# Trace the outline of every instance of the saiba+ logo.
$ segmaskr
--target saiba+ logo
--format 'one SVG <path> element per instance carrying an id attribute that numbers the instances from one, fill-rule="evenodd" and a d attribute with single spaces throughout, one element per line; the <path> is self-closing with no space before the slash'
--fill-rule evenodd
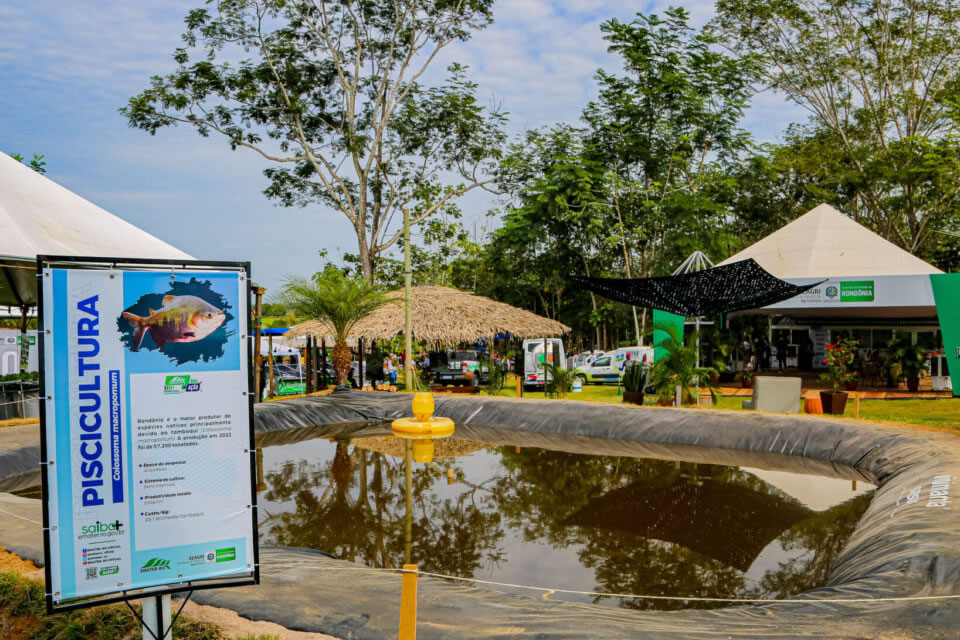
<path id="1" fill-rule="evenodd" d="M 118 519 L 113 522 L 100 522 L 98 519 L 94 524 L 81 526 L 81 534 L 91 534 L 112 532 L 121 533 L 123 525 Z"/>

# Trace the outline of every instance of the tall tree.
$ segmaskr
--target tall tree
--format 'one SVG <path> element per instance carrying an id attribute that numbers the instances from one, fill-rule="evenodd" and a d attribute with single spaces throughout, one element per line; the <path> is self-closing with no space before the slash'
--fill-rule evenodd
<path id="1" fill-rule="evenodd" d="M 610 173 L 611 209 L 617 220 L 617 233 L 624 256 L 627 277 L 670 271 L 670 266 L 685 257 L 675 251 L 711 250 L 721 231 L 726 210 L 717 206 L 702 187 L 719 178 L 716 163 L 745 148 L 749 138 L 739 125 L 752 93 L 757 70 L 751 57 L 735 58 L 716 50 L 717 39 L 709 29 L 698 31 L 689 25 L 689 14 L 681 8 L 670 8 L 661 16 L 639 14 L 630 24 L 612 20 L 601 26 L 612 52 L 622 57 L 624 72 L 621 76 L 599 70 L 599 98 L 587 106 L 583 118 L 591 130 L 592 150 L 606 165 Z M 633 268 L 634 253 L 640 253 L 639 269 Z"/>
<path id="2" fill-rule="evenodd" d="M 763 73 L 770 86 L 811 112 L 816 127 L 826 130 L 856 171 L 845 178 L 855 192 L 847 211 L 885 237 L 909 251 L 923 254 L 938 242 L 936 230 L 955 226 L 960 208 L 960 155 L 958 106 L 960 99 L 960 0 L 718 0 L 715 25 L 723 36 L 721 41 L 739 55 L 763 57 Z"/>
<path id="3" fill-rule="evenodd" d="M 442 49 L 491 23 L 491 0 L 398 0 L 386 3 L 357 0 L 208 0 L 206 8 L 193 9 L 186 18 L 185 46 L 175 51 L 176 72 L 152 78 L 151 87 L 131 99 L 122 111 L 131 126 L 153 133 L 175 123 L 192 127 L 202 136 L 221 135 L 233 149 L 248 148 L 272 164 L 264 173 L 269 181 L 265 194 L 285 206 L 325 205 L 341 212 L 354 227 L 363 276 L 373 283 L 377 258 L 396 243 L 401 233 L 393 219 L 405 207 L 412 209 L 414 225 L 454 203 L 462 194 L 488 184 L 484 168 L 499 155 L 504 117 L 498 108 L 483 108 L 475 97 L 476 85 L 467 79 L 465 67 L 451 64 L 446 82 L 433 87 L 421 82 Z"/>

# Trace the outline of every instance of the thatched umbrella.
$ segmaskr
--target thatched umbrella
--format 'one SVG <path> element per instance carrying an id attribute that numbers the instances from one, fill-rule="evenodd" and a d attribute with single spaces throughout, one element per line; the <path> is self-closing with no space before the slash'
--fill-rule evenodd
<path id="1" fill-rule="evenodd" d="M 570 332 L 570 328 L 559 322 L 513 306 L 451 288 L 434 285 L 419 285 L 412 288 L 413 306 L 413 336 L 421 341 L 454 344 L 473 341 L 480 337 L 489 338 L 505 332 L 516 338 L 558 337 Z M 349 333 L 350 338 L 389 340 L 404 333 L 405 322 L 402 289 L 388 293 L 386 297 L 396 302 L 381 307 L 356 324 Z M 311 320 L 292 327 L 284 337 L 312 336 L 318 339 L 330 339 L 332 332 L 325 323 Z"/>

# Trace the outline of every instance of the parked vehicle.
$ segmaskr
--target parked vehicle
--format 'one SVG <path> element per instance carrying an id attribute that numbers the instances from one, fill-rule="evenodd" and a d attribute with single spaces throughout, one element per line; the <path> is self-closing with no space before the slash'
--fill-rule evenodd
<path id="1" fill-rule="evenodd" d="M 573 356 L 573 369 L 581 368 L 587 364 L 587 360 L 591 355 L 591 351 L 586 351 Z M 593 353 L 595 360 L 603 356 L 605 352 L 603 351 L 595 350 Z"/>
<path id="2" fill-rule="evenodd" d="M 564 367 L 566 360 L 562 340 L 557 338 L 525 339 L 523 345 L 523 386 L 528 389 L 543 388 L 550 375 L 544 371 L 544 362 L 554 364 L 554 352 L 556 344 L 559 351 L 559 359 L 557 363 Z M 548 352 L 544 353 L 545 344 Z"/>
<path id="3" fill-rule="evenodd" d="M 654 348 L 647 346 L 635 346 L 622 348 L 606 353 L 591 364 L 580 367 L 575 372 L 578 378 L 584 383 L 601 384 L 605 382 L 617 382 L 621 377 L 623 366 L 628 354 L 632 361 L 643 363 L 652 364 L 654 360 Z"/>
<path id="4" fill-rule="evenodd" d="M 480 360 L 480 354 L 474 350 L 454 351 L 447 360 L 445 365 L 435 366 L 431 365 L 431 370 L 434 374 L 436 383 L 445 386 L 457 386 L 468 384 L 480 383 L 484 381 L 488 373 L 488 366 L 481 367 Z M 431 364 L 433 361 L 433 354 L 431 354 Z"/>

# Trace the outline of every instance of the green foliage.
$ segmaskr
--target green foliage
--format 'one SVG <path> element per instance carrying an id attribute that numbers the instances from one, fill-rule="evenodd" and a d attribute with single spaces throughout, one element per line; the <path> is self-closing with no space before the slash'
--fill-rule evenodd
<path id="1" fill-rule="evenodd" d="M 50 615 L 46 614 L 43 586 L 40 582 L 11 573 L 0 572 L 0 631 L 12 626 L 22 628 L 25 635 L 19 636 L 23 640 L 122 640 L 129 638 L 140 638 L 140 623 L 129 609 L 120 603 Z M 174 624 L 173 635 L 180 640 L 222 640 L 226 636 L 216 627 L 209 623 L 192 620 L 185 616 L 180 616 Z M 248 640 L 271 640 L 271 636 L 248 636 Z"/>
<path id="2" fill-rule="evenodd" d="M 384 295 L 359 277 L 349 277 L 334 268 L 314 275 L 313 280 L 298 276 L 288 276 L 276 299 L 299 315 L 323 321 L 331 325 L 336 341 L 345 341 L 351 329 L 361 320 L 388 302 Z"/>
<path id="3" fill-rule="evenodd" d="M 595 346 L 607 349 L 636 332 L 631 307 L 610 303 L 587 292 L 567 289 L 566 276 L 571 273 L 591 276 L 636 277 L 670 273 L 679 261 L 698 248 L 718 257 L 726 255 L 734 239 L 727 230 L 728 206 L 714 197 L 709 185 L 724 181 L 723 164 L 746 146 L 747 138 L 739 125 L 757 72 L 754 63 L 718 52 L 713 34 L 691 28 L 685 10 L 672 8 L 662 16 L 639 14 L 633 22 L 606 21 L 601 28 L 624 70 L 622 74 L 598 72 L 599 98 L 584 109 L 581 128 L 565 125 L 528 133 L 509 148 L 501 164 L 498 187 L 511 198 L 499 227 L 484 253 L 482 293 L 563 321 L 585 336 L 593 335 Z"/>
<path id="4" fill-rule="evenodd" d="M 419 83 L 445 47 L 465 40 L 492 21 L 491 0 L 452 3 L 445 0 L 400 0 L 388 3 L 357 0 L 244 0 L 208 3 L 188 13 L 182 47 L 174 50 L 175 72 L 151 78 L 150 87 L 132 98 L 121 111 L 131 126 L 153 134 L 167 126 L 184 125 L 201 135 L 221 137 L 231 149 L 248 148 L 272 164 L 263 172 L 269 182 L 264 194 L 284 206 L 314 206 L 339 210 L 355 228 L 360 271 L 372 283 L 377 259 L 401 237 L 394 223 L 406 207 L 416 225 L 441 212 L 449 211 L 460 196 L 487 183 L 484 176 L 498 155 L 503 139 L 504 113 L 481 105 L 462 65 L 450 63 L 445 80 L 431 87 Z"/>
<path id="5" fill-rule="evenodd" d="M 4 382 L 27 381 L 35 381 L 39 380 L 39 373 L 34 371 L 35 372 L 26 372 L 4 375 L 0 375 L 0 383 Z"/>
<path id="6" fill-rule="evenodd" d="M 938 229 L 956 230 L 960 219 L 960 120 L 958 114 L 960 91 L 956 70 L 960 62 L 960 0 L 871 0 L 853 3 L 847 0 L 719 0 L 714 24 L 724 43 L 738 54 L 761 59 L 767 84 L 812 113 L 812 122 L 802 146 L 815 146 L 825 153 L 811 153 L 807 160 L 793 159 L 802 172 L 822 162 L 826 180 L 823 188 L 834 195 L 823 200 L 842 204 L 853 217 L 904 249 L 926 256 L 934 253 L 942 239 L 935 235 Z M 806 185 L 803 190 L 816 191 L 816 186 Z"/>
<path id="7" fill-rule="evenodd" d="M 649 379 L 660 401 L 668 402 L 675 397 L 676 387 L 681 387 L 682 401 L 687 404 L 696 400 L 696 385 L 709 388 L 715 394 L 716 387 L 711 378 L 719 373 L 711 366 L 697 366 L 696 334 L 688 335 L 686 344 L 674 325 L 657 324 L 655 330 L 666 332 L 667 336 L 655 346 L 664 350 L 664 354 L 654 362 L 650 369 Z"/>
<path id="8" fill-rule="evenodd" d="M 44 155 L 34 153 L 32 158 L 28 164 L 33 170 L 41 174 L 46 174 L 46 164 Z M 23 163 L 24 159 L 21 154 L 16 153 L 9 156 L 19 162 Z"/>
<path id="9" fill-rule="evenodd" d="M 630 392 L 642 392 L 647 383 L 648 371 L 646 367 L 639 363 L 634 363 L 627 367 L 623 374 L 622 383 L 625 391 Z"/>
<path id="10" fill-rule="evenodd" d="M 919 377 L 928 371 L 926 353 L 921 346 L 912 344 L 910 338 L 904 337 L 895 340 L 888 345 L 887 352 L 887 366 L 898 365 L 900 373 L 909 378 Z"/>
<path id="11" fill-rule="evenodd" d="M 546 394 L 558 397 L 563 400 L 572 389 L 573 383 L 576 377 L 573 369 L 565 369 L 561 364 L 544 363 L 545 379 L 545 388 Z"/>
<path id="12" fill-rule="evenodd" d="M 489 356 L 489 350 L 487 356 L 482 363 L 488 370 L 486 378 L 484 382 L 484 392 L 488 395 L 497 396 L 503 388 L 506 377 L 506 371 L 503 364 L 505 358 L 510 358 L 514 357 L 515 351 L 511 350 L 505 354 L 501 353 L 499 359 L 495 360 Z"/>
<path id="13" fill-rule="evenodd" d="M 822 364 L 827 365 L 827 371 L 819 375 L 820 381 L 831 384 L 835 393 L 846 382 L 856 379 L 856 374 L 849 370 L 855 358 L 858 341 L 840 338 L 833 344 L 827 344 L 825 357 Z"/>

